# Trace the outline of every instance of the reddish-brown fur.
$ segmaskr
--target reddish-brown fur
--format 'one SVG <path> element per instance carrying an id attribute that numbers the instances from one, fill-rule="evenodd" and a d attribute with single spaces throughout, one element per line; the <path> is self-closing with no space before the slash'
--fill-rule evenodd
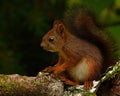
<path id="1" fill-rule="evenodd" d="M 97 78 L 106 70 L 108 66 L 113 65 L 114 63 L 117 59 L 114 51 L 115 49 L 111 40 L 108 35 L 104 33 L 97 27 L 96 22 L 94 22 L 93 18 L 90 14 L 85 11 L 87 10 L 82 10 L 77 7 L 76 8 L 69 12 L 70 11 L 66 12 L 66 13 L 62 22 L 56 20 L 53 25 L 53 28 L 44 36 L 42 40 L 41 45 L 45 50 L 52 52 L 58 52 L 59 58 L 59 59 L 56 65 L 45 68 L 44 71 L 48 72 L 52 72 L 54 78 L 55 77 L 59 77 L 67 84 L 71 85 L 75 85 L 79 84 L 83 82 L 86 89 L 91 88 L 93 85 L 93 80 L 99 79 Z M 78 33 L 79 36 L 74 36 L 76 35 L 71 34 L 71 32 Z"/>
<path id="2" fill-rule="evenodd" d="M 97 78 L 100 74 L 101 69 L 102 57 L 100 50 L 95 46 L 92 44 L 87 42 L 87 41 L 80 39 L 79 39 L 70 33 L 63 23 L 58 21 L 55 21 L 53 28 L 43 37 L 43 42 L 42 40 L 41 46 L 47 50 L 53 52 L 58 52 L 59 56 L 59 58 L 58 62 L 55 66 L 46 68 L 44 71 L 49 72 L 53 72 L 53 77 L 55 77 L 60 76 L 62 80 L 66 82 L 67 84 L 72 85 L 76 85 L 80 83 L 80 82 L 84 82 L 84 87 L 87 88 L 91 88 L 93 84 L 92 83 L 93 80 Z M 53 41 L 47 41 L 51 39 L 53 39 Z M 81 72 L 83 73 L 78 73 Z M 66 75 L 67 73 L 67 77 Z M 56 40 L 58 41 L 55 41 Z"/>

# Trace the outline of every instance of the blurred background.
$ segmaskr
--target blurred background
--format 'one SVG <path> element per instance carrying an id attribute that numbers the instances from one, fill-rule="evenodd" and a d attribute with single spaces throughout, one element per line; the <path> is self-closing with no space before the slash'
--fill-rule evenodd
<path id="1" fill-rule="evenodd" d="M 115 39 L 116 40 L 116 44 L 120 47 L 120 0 L 69 0 L 0 0 L 0 74 L 16 74 L 35 76 L 40 71 L 46 67 L 46 66 L 51 65 L 55 63 L 57 59 L 57 55 L 54 53 L 47 52 L 40 47 L 40 43 L 43 36 L 51 28 L 53 20 L 56 18 L 62 18 L 63 15 L 65 11 L 68 7 L 72 7 L 76 3 L 81 5 L 82 4 L 89 7 L 91 11 L 92 10 L 100 24 L 103 26 L 104 30 L 109 32 Z M 117 52 L 120 53 L 120 51 Z"/>

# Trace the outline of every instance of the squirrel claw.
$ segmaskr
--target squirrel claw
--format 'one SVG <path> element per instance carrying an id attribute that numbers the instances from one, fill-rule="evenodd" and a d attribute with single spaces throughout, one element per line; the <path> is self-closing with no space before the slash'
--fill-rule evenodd
<path id="1" fill-rule="evenodd" d="M 55 78 L 59 75 L 56 74 L 52 74 L 52 77 Z"/>
<path id="2" fill-rule="evenodd" d="M 84 84 L 84 88 L 87 89 L 91 89 L 93 86 L 93 81 L 85 81 Z"/>
<path id="3" fill-rule="evenodd" d="M 58 71 L 54 71 L 52 75 L 53 78 L 57 77 L 59 73 Z"/>
<path id="4" fill-rule="evenodd" d="M 52 66 L 50 66 L 48 67 L 41 71 L 45 72 L 49 72 L 48 73 L 53 71 L 54 70 Z"/>

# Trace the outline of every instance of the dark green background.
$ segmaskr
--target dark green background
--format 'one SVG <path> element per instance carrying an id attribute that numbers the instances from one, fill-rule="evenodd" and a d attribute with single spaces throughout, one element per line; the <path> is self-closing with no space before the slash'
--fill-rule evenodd
<path id="1" fill-rule="evenodd" d="M 63 14 L 68 7 L 73 7 L 71 6 L 77 3 L 78 4 L 83 4 L 89 7 L 95 14 L 97 18 L 97 21 L 99 21 L 101 25 L 104 25 L 104 30 L 108 31 L 116 40 L 118 46 L 120 46 L 120 0 L 0 0 L 0 73 L 5 74 L 9 74 L 18 73 L 22 75 L 37 75 L 38 72 L 44 68 L 49 64 L 50 65 L 54 64 L 56 61 L 56 54 L 47 52 L 45 51 L 39 46 L 42 38 L 45 33 L 51 28 L 53 20 L 57 18 L 62 18 Z M 117 52 L 120 53 L 120 51 Z"/>

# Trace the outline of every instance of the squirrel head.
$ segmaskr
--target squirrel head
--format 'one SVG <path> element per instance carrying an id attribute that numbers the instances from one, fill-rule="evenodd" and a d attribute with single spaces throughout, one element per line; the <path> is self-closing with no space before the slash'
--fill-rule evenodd
<path id="1" fill-rule="evenodd" d="M 60 20 L 55 20 L 53 24 L 53 28 L 42 38 L 41 46 L 46 50 L 52 52 L 57 52 L 61 51 L 61 50 L 65 43 L 64 43 L 66 38 L 65 37 L 66 28 L 65 27 L 63 23 L 64 22 L 58 21 Z"/>

